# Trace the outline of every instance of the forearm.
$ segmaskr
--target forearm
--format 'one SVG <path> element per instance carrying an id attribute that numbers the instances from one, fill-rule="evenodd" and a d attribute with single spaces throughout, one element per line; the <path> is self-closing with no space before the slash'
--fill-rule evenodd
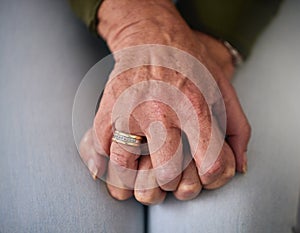
<path id="1" fill-rule="evenodd" d="M 122 1 L 112 0 L 105 0 L 102 4 L 98 11 L 98 18 L 99 22 L 97 28 L 98 33 L 104 38 L 112 51 L 115 51 L 122 48 L 142 44 L 163 44 L 176 46 L 177 41 L 182 41 L 182 37 L 190 36 L 185 33 L 192 33 L 192 31 L 182 18 L 173 4 L 170 0 L 126 0 Z"/>
<path id="2" fill-rule="evenodd" d="M 246 59 L 256 38 L 262 30 L 273 17 L 279 8 L 281 0 L 265 1 L 251 0 L 245 5 L 242 0 L 234 0 L 226 1 L 218 0 L 214 1 L 204 0 L 181 0 L 177 5 L 178 9 L 185 20 L 192 28 L 209 34 L 228 41 L 242 54 Z M 135 16 L 140 15 L 135 19 L 142 17 L 153 20 L 154 24 L 158 23 L 162 25 L 160 21 L 168 15 L 172 15 L 171 19 L 176 15 L 177 20 L 182 21 L 181 17 L 178 13 L 170 0 L 143 0 L 139 1 L 119 0 L 91 0 L 87 1 L 81 0 L 68 0 L 74 11 L 85 23 L 93 33 L 104 35 L 105 26 L 100 20 L 110 19 L 114 18 L 114 21 L 120 20 L 125 23 L 131 18 L 133 24 Z M 154 36 L 147 38 L 150 42 L 155 43 L 155 37 L 165 29 L 161 26 L 157 33 L 153 33 Z M 117 12 L 123 12 L 116 18 Z M 172 27 L 177 27 L 176 20 Z M 99 28 L 102 24 L 104 29 Z M 152 9 L 155 5 L 156 10 Z M 148 24 L 140 24 L 144 26 Z"/>

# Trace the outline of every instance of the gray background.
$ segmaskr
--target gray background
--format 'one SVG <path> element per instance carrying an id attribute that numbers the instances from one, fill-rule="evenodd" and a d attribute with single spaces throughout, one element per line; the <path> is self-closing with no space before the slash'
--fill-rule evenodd
<path id="1" fill-rule="evenodd" d="M 142 232 L 144 223 L 142 206 L 131 200 L 124 202 L 118 202 L 109 197 L 103 184 L 93 181 L 79 157 L 74 143 L 72 131 L 72 107 L 75 94 L 81 80 L 90 67 L 109 52 L 103 43 L 90 35 L 85 28 L 73 15 L 65 1 L 28 0 L 24 1 L 16 1 L 2 0 L 0 4 L 0 173 L 0 232 Z M 300 1 L 291 0 L 285 2 L 278 16 L 260 38 L 250 59 L 239 70 L 234 81 L 239 97 L 252 125 L 253 134 L 249 149 L 249 173 L 244 176 L 238 176 L 225 187 L 213 192 L 204 192 L 196 200 L 188 202 L 179 202 L 170 196 L 164 204 L 150 208 L 149 217 L 149 232 L 248 232 L 277 233 L 288 232 L 295 223 L 300 180 L 299 176 L 300 160 L 299 152 L 300 112 L 299 104 L 300 94 L 300 32 L 299 28 L 300 14 Z"/>

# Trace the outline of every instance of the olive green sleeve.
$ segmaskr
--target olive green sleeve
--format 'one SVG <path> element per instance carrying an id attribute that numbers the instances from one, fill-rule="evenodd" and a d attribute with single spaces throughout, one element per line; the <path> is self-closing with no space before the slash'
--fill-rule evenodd
<path id="1" fill-rule="evenodd" d="M 218 38 L 229 41 L 242 55 L 245 58 L 247 58 L 258 36 L 275 15 L 279 8 L 281 0 L 182 0 L 178 2 L 178 9 L 182 15 L 191 27 L 194 28 Z"/>
<path id="2" fill-rule="evenodd" d="M 97 35 L 97 29 L 96 29 L 98 21 L 97 18 L 97 12 L 99 7 L 103 0 L 68 0 L 71 7 L 74 12 L 87 26 L 90 31 L 96 35 Z"/>
<path id="3" fill-rule="evenodd" d="M 283 0 L 178 0 L 177 7 L 180 12 L 189 25 L 193 28 L 211 35 L 217 38 L 229 41 L 242 55 L 244 59 L 248 57 L 257 37 L 276 14 L 282 1 Z M 96 27 L 98 22 L 97 19 L 97 11 L 100 5 L 103 0 L 68 0 L 74 12 L 82 19 L 89 29 L 92 32 L 97 35 Z"/>

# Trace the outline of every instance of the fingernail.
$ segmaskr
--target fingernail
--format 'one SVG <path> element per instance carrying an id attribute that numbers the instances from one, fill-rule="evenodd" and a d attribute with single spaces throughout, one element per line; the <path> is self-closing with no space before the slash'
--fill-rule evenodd
<path id="1" fill-rule="evenodd" d="M 242 168 L 242 172 L 245 174 L 246 173 L 248 168 L 247 165 L 247 155 L 245 151 L 243 155 L 244 159 L 244 162 Z"/>
<path id="2" fill-rule="evenodd" d="M 87 163 L 88 168 L 93 179 L 96 180 L 97 178 L 98 169 L 97 168 L 95 164 L 93 159 L 89 159 Z"/>

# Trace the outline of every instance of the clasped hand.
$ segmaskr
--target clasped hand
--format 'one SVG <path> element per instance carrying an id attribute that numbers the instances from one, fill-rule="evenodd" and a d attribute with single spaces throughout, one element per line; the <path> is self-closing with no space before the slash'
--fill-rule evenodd
<path id="1" fill-rule="evenodd" d="M 108 1 L 103 3 L 99 11 L 99 20 L 98 31 L 107 42 L 112 52 L 115 52 L 115 67 L 105 88 L 99 108 L 94 120 L 93 128 L 86 133 L 81 142 L 80 149 L 80 155 L 90 170 L 92 175 L 99 178 L 104 177 L 111 196 L 119 200 L 124 200 L 134 196 L 140 202 L 144 204 L 156 204 L 163 201 L 167 191 L 171 191 L 178 200 L 187 200 L 196 197 L 202 189 L 215 189 L 225 184 L 234 176 L 236 171 L 246 172 L 247 166 L 246 150 L 250 135 L 250 126 L 243 112 L 234 89 L 230 83 L 234 70 L 229 52 L 220 42 L 205 34 L 191 30 L 182 19 L 170 1 L 162 1 L 158 4 L 144 8 L 142 3 L 137 4 L 133 11 L 119 23 L 117 18 L 123 18 L 129 3 L 119 6 L 114 18 L 108 14 L 113 1 Z M 167 46 L 184 52 L 200 62 L 204 68 L 199 72 L 193 65 L 187 64 L 186 58 L 182 58 L 184 69 L 202 80 L 197 87 L 197 81 L 169 67 L 146 65 L 135 67 L 119 72 L 128 60 L 121 51 L 127 48 L 132 48 L 147 44 L 151 47 L 155 44 Z M 112 140 L 115 130 L 145 137 L 147 141 L 146 148 L 121 144 Z M 148 52 L 142 59 L 152 62 L 164 58 L 172 62 L 175 56 L 171 53 L 154 53 Z M 202 81 L 208 81 L 211 76 L 219 92 Z M 181 63 L 177 57 L 176 62 Z"/>

